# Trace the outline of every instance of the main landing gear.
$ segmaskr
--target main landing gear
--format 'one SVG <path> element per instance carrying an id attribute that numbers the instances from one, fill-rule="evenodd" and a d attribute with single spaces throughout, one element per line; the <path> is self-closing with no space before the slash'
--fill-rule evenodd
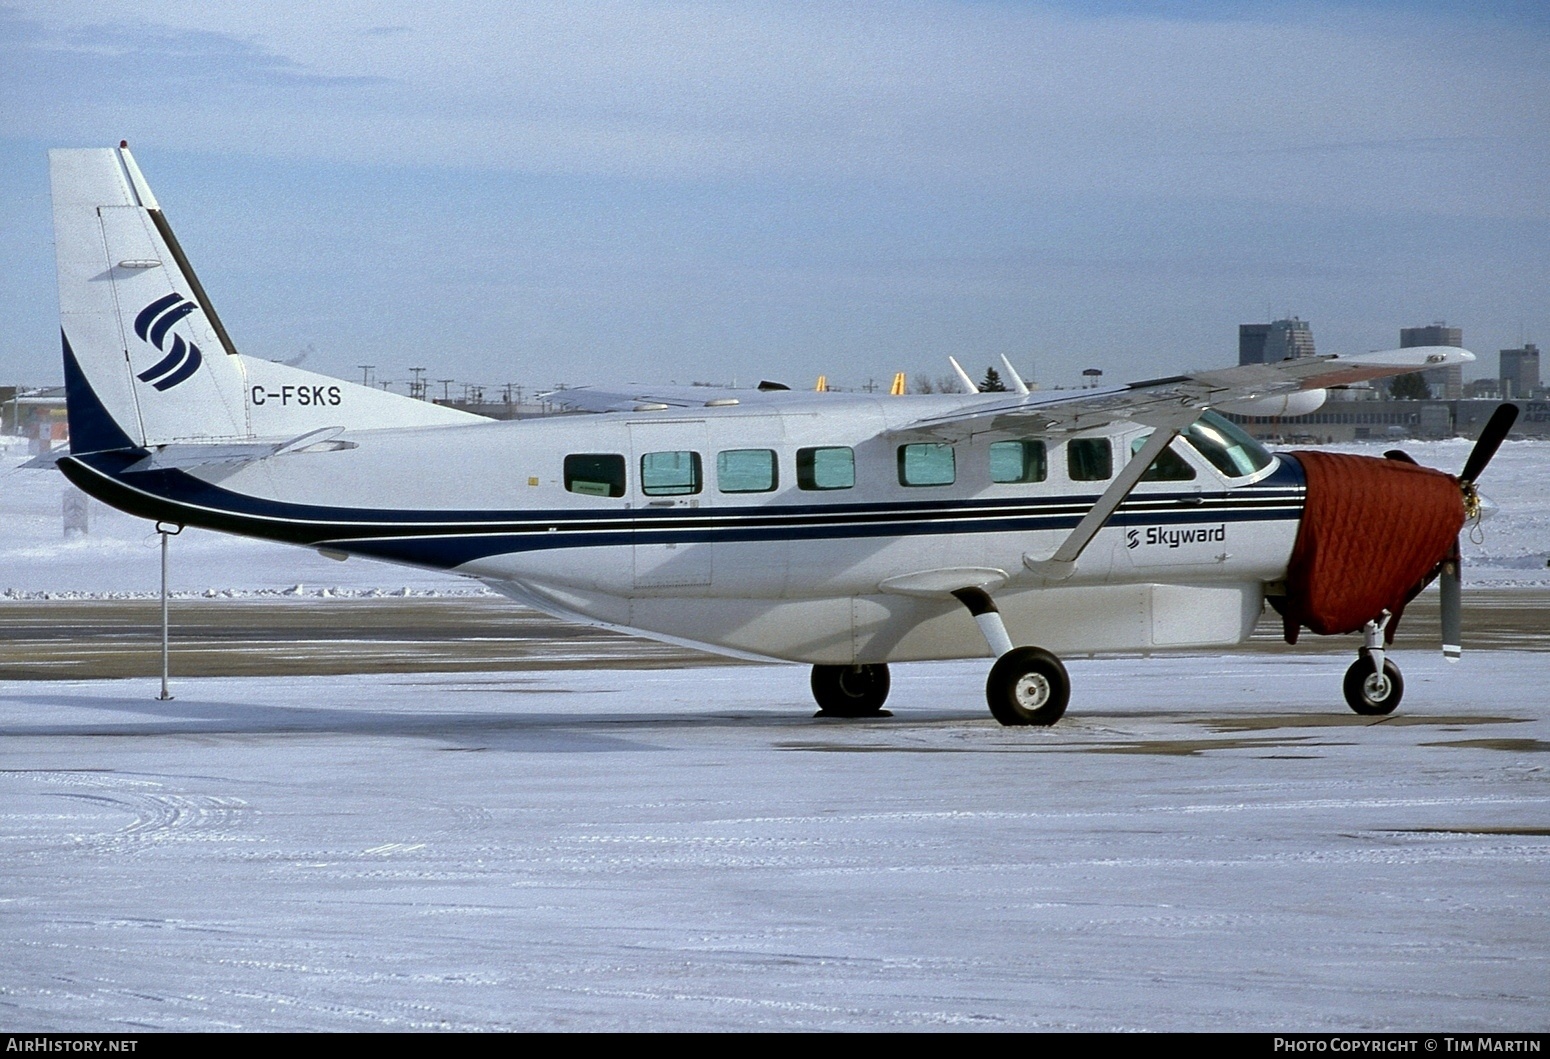
<path id="1" fill-rule="evenodd" d="M 964 588 L 952 593 L 970 611 L 996 658 L 987 680 L 986 695 L 991 714 L 1002 724 L 1009 726 L 1050 726 L 1062 717 L 1069 701 L 1070 681 L 1064 666 L 1055 655 L 1037 646 L 1014 647 L 996 605 L 987 592 L 979 588 Z"/>
<path id="2" fill-rule="evenodd" d="M 997 659 L 987 679 L 986 696 L 992 715 L 1005 726 L 1050 726 L 1061 718 L 1069 701 L 1070 683 L 1066 669 L 1056 656 L 1040 647 L 1013 647 L 993 599 L 981 588 L 965 588 L 952 593 L 971 612 Z M 821 716 L 851 718 L 889 715 L 882 708 L 890 687 L 888 667 L 883 664 L 814 665 L 810 682 Z"/>
<path id="3" fill-rule="evenodd" d="M 1390 617 L 1386 611 L 1378 620 L 1368 622 L 1364 628 L 1364 646 L 1359 650 L 1357 659 L 1346 672 L 1343 683 L 1344 696 L 1351 709 L 1360 715 L 1377 716 L 1390 714 L 1398 707 L 1403 694 L 1403 681 L 1398 667 L 1384 655 L 1384 632 Z"/>
<path id="4" fill-rule="evenodd" d="M 891 715 L 882 708 L 890 689 L 890 678 L 887 664 L 866 664 L 862 665 L 815 665 L 812 670 L 811 685 L 813 695 L 820 708 L 820 715 L 847 718 Z"/>

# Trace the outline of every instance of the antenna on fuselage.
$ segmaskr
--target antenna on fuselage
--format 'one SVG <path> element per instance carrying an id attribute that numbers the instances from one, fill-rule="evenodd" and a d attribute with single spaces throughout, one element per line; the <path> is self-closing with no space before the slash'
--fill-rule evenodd
<path id="1" fill-rule="evenodd" d="M 948 359 L 959 379 L 965 388 L 967 393 L 976 394 L 980 392 L 978 387 L 953 356 L 949 356 Z"/>
<path id="2" fill-rule="evenodd" d="M 1000 358 L 1013 385 L 1014 392 L 1024 396 L 1030 392 L 1029 388 L 1006 355 L 1002 354 Z"/>

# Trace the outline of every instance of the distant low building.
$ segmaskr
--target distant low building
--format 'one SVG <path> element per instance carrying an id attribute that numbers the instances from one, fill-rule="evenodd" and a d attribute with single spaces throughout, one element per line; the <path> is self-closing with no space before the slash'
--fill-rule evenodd
<path id="1" fill-rule="evenodd" d="M 0 388 L 0 432 L 27 437 L 30 442 L 30 450 L 35 453 L 51 451 L 68 440 L 68 424 L 63 387 L 39 388 L 8 387 Z"/>
<path id="2" fill-rule="evenodd" d="M 1454 401 L 1377 398 L 1369 400 L 1342 400 L 1335 397 L 1342 391 L 1332 391 L 1331 399 L 1319 410 L 1308 415 L 1291 417 L 1253 416 L 1229 416 L 1254 437 L 1275 444 L 1337 443 L 1373 439 L 1434 438 L 1456 436 L 1477 437 L 1501 401 L 1493 399 L 1466 399 Z M 1550 400 L 1520 401 L 1520 415 L 1511 436 L 1550 438 Z"/>

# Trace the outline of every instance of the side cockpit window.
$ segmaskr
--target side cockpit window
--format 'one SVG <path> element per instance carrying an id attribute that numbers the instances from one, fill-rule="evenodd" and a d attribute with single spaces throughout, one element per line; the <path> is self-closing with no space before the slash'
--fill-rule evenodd
<path id="1" fill-rule="evenodd" d="M 1067 443 L 1067 458 L 1069 478 L 1073 481 L 1107 481 L 1114 475 L 1111 439 L 1104 438 L 1081 438 L 1073 439 Z"/>
<path id="2" fill-rule="evenodd" d="M 626 469 L 624 456 L 616 454 L 574 454 L 565 456 L 563 468 L 565 489 L 583 495 L 603 497 L 622 497 L 625 492 L 625 479 Z"/>
<path id="3" fill-rule="evenodd" d="M 1231 478 L 1245 477 L 1254 474 L 1270 465 L 1274 458 L 1262 445 L 1236 425 L 1214 412 L 1208 411 L 1184 433 L 1185 441 L 1225 476 Z"/>
<path id="4" fill-rule="evenodd" d="M 1140 480 L 1144 482 L 1169 481 L 1190 481 L 1195 479 L 1196 475 L 1195 471 L 1171 446 L 1164 449 L 1143 474 Z M 1131 445 L 1131 453 L 1132 457 L 1138 454 L 1151 435 L 1144 435 L 1135 439 Z"/>

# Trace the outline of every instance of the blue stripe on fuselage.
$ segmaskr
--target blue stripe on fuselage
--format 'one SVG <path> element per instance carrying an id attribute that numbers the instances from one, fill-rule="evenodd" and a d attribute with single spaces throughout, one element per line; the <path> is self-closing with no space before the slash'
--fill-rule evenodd
<path id="1" fill-rule="evenodd" d="M 294 543 L 327 546 L 357 554 L 445 568 L 497 554 L 643 543 L 691 543 L 830 539 L 1069 530 L 1086 514 L 1097 497 L 1077 495 L 890 503 L 815 504 L 722 508 L 513 511 L 467 510 L 445 511 L 354 508 L 286 503 L 236 493 L 177 470 L 123 473 L 138 455 L 101 453 L 60 462 L 61 468 L 79 487 L 111 504 L 145 517 Z M 1301 514 L 1304 478 L 1295 460 L 1283 459 L 1276 473 L 1256 484 L 1208 495 L 1195 493 L 1133 495 L 1110 520 L 1110 526 L 1211 524 L 1296 520 Z M 1200 503 L 1181 507 L 1180 498 L 1199 498 Z"/>

